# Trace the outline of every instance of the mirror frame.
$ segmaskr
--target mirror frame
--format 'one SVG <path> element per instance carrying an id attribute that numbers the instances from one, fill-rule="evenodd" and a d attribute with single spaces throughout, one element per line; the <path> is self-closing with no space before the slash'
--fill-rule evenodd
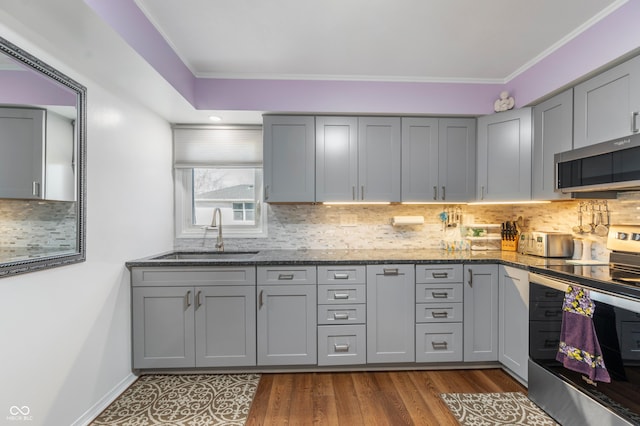
<path id="1" fill-rule="evenodd" d="M 86 257 L 86 134 L 86 87 L 16 46 L 0 36 L 0 52 L 44 75 L 56 82 L 72 90 L 77 95 L 77 109 L 76 130 L 77 134 L 76 173 L 75 180 L 77 187 L 76 212 L 77 213 L 76 248 L 75 252 L 66 254 L 42 256 L 10 262 L 0 263 L 0 278 L 18 274 L 42 270 L 85 261 Z"/>

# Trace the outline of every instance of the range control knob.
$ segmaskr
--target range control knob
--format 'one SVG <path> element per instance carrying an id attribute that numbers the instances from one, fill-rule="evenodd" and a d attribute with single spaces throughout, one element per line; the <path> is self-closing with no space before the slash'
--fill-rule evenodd
<path id="1" fill-rule="evenodd" d="M 627 240 L 628 238 L 628 234 L 624 232 L 618 232 L 616 236 L 616 239 L 623 240 Z"/>

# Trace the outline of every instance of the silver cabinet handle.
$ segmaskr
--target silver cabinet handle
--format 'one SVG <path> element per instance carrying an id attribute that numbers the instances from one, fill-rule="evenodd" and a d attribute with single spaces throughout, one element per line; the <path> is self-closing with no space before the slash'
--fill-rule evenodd
<path id="1" fill-rule="evenodd" d="M 349 274 L 347 273 L 334 273 L 334 279 L 339 280 L 345 280 L 349 279 Z"/>
<path id="2" fill-rule="evenodd" d="M 348 320 L 349 318 L 349 314 L 347 313 L 340 313 L 336 312 L 335 314 L 334 312 L 334 319 L 337 320 Z"/>
<path id="3" fill-rule="evenodd" d="M 40 195 L 40 183 L 36 181 L 33 181 L 32 186 L 32 195 L 39 197 Z"/>
<path id="4" fill-rule="evenodd" d="M 432 292 L 432 297 L 435 298 L 448 298 L 448 292 Z"/>
<path id="5" fill-rule="evenodd" d="M 484 198 L 484 193 L 485 187 L 483 186 L 481 186 L 481 195 L 480 199 L 483 200 Z"/>
<path id="6" fill-rule="evenodd" d="M 445 200 L 446 196 L 445 190 L 445 186 L 442 186 L 442 200 Z"/>
<path id="7" fill-rule="evenodd" d="M 433 186 L 433 200 L 437 200 L 437 186 Z"/>
<path id="8" fill-rule="evenodd" d="M 269 185 L 266 185 L 264 191 L 264 197 L 265 201 L 268 200 L 269 196 Z"/>
<path id="9" fill-rule="evenodd" d="M 279 274 L 278 276 L 278 280 L 293 280 L 294 276 L 294 274 Z"/>
<path id="10" fill-rule="evenodd" d="M 386 276 L 390 276 L 399 275 L 399 269 L 397 268 L 384 268 L 383 270 L 383 274 Z"/>
<path id="11" fill-rule="evenodd" d="M 471 268 L 468 269 L 469 276 L 468 283 L 471 288 L 473 285 L 473 272 Z"/>
<path id="12" fill-rule="evenodd" d="M 201 290 L 197 292 L 196 299 L 196 308 L 200 308 L 198 307 L 202 306 L 202 298 L 201 300 L 202 295 L 202 291 Z"/>
<path id="13" fill-rule="evenodd" d="M 348 352 L 349 350 L 350 345 L 348 344 L 334 344 L 334 351 L 337 352 Z"/>
<path id="14" fill-rule="evenodd" d="M 336 300 L 340 300 L 349 299 L 349 294 L 347 293 L 334 293 L 334 299 Z"/>
<path id="15" fill-rule="evenodd" d="M 356 186 L 352 186 L 352 199 L 355 201 L 356 200 L 355 187 Z"/>
<path id="16" fill-rule="evenodd" d="M 191 300 L 191 292 L 190 290 L 186 292 L 185 299 L 186 307 L 188 308 L 190 307 L 192 303 Z"/>
<path id="17" fill-rule="evenodd" d="M 263 298 L 263 294 L 264 290 L 261 290 L 259 294 L 259 309 L 262 308 L 262 307 L 264 303 Z"/>
<path id="18" fill-rule="evenodd" d="M 432 276 L 433 278 L 442 279 L 448 278 L 448 273 L 446 272 L 432 272 Z"/>
<path id="19" fill-rule="evenodd" d="M 639 127 L 638 129 L 637 119 L 639 114 L 640 113 L 636 111 L 631 113 L 631 131 L 632 133 L 636 133 L 640 131 Z"/>
<path id="20" fill-rule="evenodd" d="M 444 311 L 442 312 L 432 312 L 432 317 L 435 318 L 448 318 L 448 312 Z"/>
<path id="21" fill-rule="evenodd" d="M 434 350 L 446 350 L 448 347 L 448 345 L 446 341 L 442 341 L 444 342 L 432 342 L 432 346 Z"/>

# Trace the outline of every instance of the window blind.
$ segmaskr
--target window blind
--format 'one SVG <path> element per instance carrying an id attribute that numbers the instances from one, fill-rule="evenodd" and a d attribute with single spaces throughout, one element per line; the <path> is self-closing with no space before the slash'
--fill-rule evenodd
<path id="1" fill-rule="evenodd" d="M 174 168 L 213 167 L 262 167 L 262 126 L 233 126 L 179 125 L 173 127 L 174 151 Z"/>

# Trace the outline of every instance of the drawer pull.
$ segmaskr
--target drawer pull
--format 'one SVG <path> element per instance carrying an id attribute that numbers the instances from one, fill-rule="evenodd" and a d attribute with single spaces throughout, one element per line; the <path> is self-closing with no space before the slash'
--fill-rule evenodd
<path id="1" fill-rule="evenodd" d="M 390 276 L 392 275 L 396 276 L 399 275 L 399 269 L 397 268 L 384 268 L 383 270 L 383 274 L 386 276 Z"/>
<path id="2" fill-rule="evenodd" d="M 191 292 L 190 290 L 186 292 L 185 299 L 185 303 L 187 308 L 189 308 L 190 307 L 192 303 L 191 300 Z"/>
<path id="3" fill-rule="evenodd" d="M 448 348 L 448 343 L 445 341 L 441 342 L 432 342 L 432 348 L 435 350 L 447 350 Z"/>
<path id="4" fill-rule="evenodd" d="M 448 318 L 448 312 L 444 311 L 442 312 L 432 312 L 432 317 L 435 318 Z"/>
<path id="5" fill-rule="evenodd" d="M 334 299 L 336 300 L 340 300 L 349 299 L 349 294 L 347 293 L 334 293 Z"/>
<path id="6" fill-rule="evenodd" d="M 448 278 L 448 273 L 446 272 L 432 272 L 432 277 L 438 279 L 444 279 Z"/>
<path id="7" fill-rule="evenodd" d="M 278 280 L 293 280 L 294 276 L 294 274 L 279 274 L 278 276 Z"/>
<path id="8" fill-rule="evenodd" d="M 333 315 L 335 320 L 348 320 L 349 318 L 349 314 L 347 313 L 337 313 L 337 312 Z"/>
<path id="9" fill-rule="evenodd" d="M 437 292 L 433 291 L 432 293 L 432 297 L 435 298 L 448 298 L 448 292 Z"/>
<path id="10" fill-rule="evenodd" d="M 557 348 L 559 344 L 559 339 L 545 339 L 544 343 L 544 347 L 547 348 Z"/>
<path id="11" fill-rule="evenodd" d="M 552 291 L 545 291 L 544 296 L 544 297 L 549 298 L 555 298 L 557 297 L 557 293 Z"/>
<path id="12" fill-rule="evenodd" d="M 349 278 L 349 274 L 347 273 L 334 273 L 334 279 L 339 280 L 348 280 Z"/>
<path id="13" fill-rule="evenodd" d="M 561 315 L 561 311 L 559 310 L 551 311 L 553 310 L 545 310 L 544 315 L 544 316 L 548 318 L 551 317 L 557 317 Z"/>
<path id="14" fill-rule="evenodd" d="M 348 352 L 350 347 L 350 345 L 348 344 L 334 344 L 334 351 L 337 352 Z"/>

